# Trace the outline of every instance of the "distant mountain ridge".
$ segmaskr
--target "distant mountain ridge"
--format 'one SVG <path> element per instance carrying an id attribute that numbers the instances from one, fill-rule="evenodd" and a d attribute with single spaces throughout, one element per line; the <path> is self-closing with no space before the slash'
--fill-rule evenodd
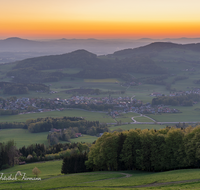
<path id="1" fill-rule="evenodd" d="M 131 48 L 118 51 L 117 51 L 110 55 L 119 56 L 126 56 L 131 54 L 131 55 L 144 53 L 148 53 L 159 52 L 168 49 L 177 48 L 187 50 L 195 51 L 199 52 L 200 50 L 200 43 L 194 44 L 177 44 L 169 42 L 155 42 L 148 45 L 136 48 L 131 49 Z"/>
<path id="2" fill-rule="evenodd" d="M 17 37 L 13 37 L 1 40 L 0 41 L 0 64 L 12 62 L 28 58 L 49 55 L 54 55 L 68 53 L 80 49 L 84 49 L 88 51 L 98 55 L 113 54 L 113 52 L 119 51 L 125 49 L 131 48 L 135 48 L 147 45 L 154 42 L 170 42 L 182 44 L 196 43 L 200 43 L 200 38 L 192 38 L 162 39 L 153 39 L 149 38 L 133 39 L 96 39 L 92 38 L 84 39 L 70 39 L 64 38 L 60 39 L 42 40 L 34 40 L 24 39 Z"/>

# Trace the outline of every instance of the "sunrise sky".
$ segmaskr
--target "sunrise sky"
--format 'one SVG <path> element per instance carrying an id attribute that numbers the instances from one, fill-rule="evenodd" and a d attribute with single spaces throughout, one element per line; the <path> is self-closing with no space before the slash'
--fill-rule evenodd
<path id="1" fill-rule="evenodd" d="M 200 37 L 200 0 L 1 0 L 0 5 L 0 39 L 11 37 L 16 37 L 36 39 L 63 38 L 136 38 L 164 38 L 169 37 L 173 38 L 182 37 Z"/>

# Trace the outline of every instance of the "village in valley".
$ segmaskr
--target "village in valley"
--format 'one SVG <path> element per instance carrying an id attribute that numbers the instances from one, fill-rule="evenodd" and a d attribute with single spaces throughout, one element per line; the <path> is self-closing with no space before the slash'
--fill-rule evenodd
<path id="1" fill-rule="evenodd" d="M 116 98 L 110 97 L 97 97 L 77 96 L 73 96 L 68 99 L 52 98 L 54 99 L 46 98 L 16 98 L 16 97 L 5 99 L 0 101 L 0 109 L 7 111 L 11 110 L 18 111 L 14 113 L 25 114 L 38 112 L 57 111 L 61 111 L 68 108 L 76 108 L 83 109 L 83 105 L 85 106 L 96 105 L 95 110 L 91 110 L 91 106 L 89 111 L 106 111 L 114 118 L 123 112 L 134 112 L 144 114 L 170 113 L 179 113 L 180 111 L 176 109 L 170 108 L 165 105 L 161 105 L 153 106 L 149 103 L 144 103 L 140 100 L 138 100 L 132 97 L 120 97 Z M 112 109 L 102 110 L 97 108 L 102 106 L 107 105 L 112 106 Z"/>

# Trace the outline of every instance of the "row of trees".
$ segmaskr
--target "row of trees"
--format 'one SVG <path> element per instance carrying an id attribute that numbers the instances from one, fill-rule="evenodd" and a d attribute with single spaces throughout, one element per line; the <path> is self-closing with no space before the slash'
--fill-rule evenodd
<path id="1" fill-rule="evenodd" d="M 76 155 L 83 154 L 86 156 L 89 151 L 89 148 L 90 144 L 80 143 L 69 143 L 61 144 L 59 143 L 55 145 L 47 147 L 43 144 L 33 144 L 27 147 L 23 146 L 22 148 L 18 149 L 17 149 L 13 140 L 11 140 L 5 143 L 0 143 L 0 170 L 8 168 L 20 163 L 20 162 L 24 161 L 28 163 L 32 162 L 45 161 L 47 160 L 62 159 L 65 157 L 69 157 L 73 155 Z"/>
<path id="2" fill-rule="evenodd" d="M 6 122 L 0 122 L 0 129 L 9 129 L 18 128 L 22 128 L 27 129 L 27 125 L 23 122 L 14 122 L 10 123 Z"/>
<path id="3" fill-rule="evenodd" d="M 79 133 L 94 135 L 99 133 L 108 132 L 109 130 L 107 124 L 100 124 L 99 121 L 87 121 L 82 118 L 75 118 L 78 120 L 74 120 L 74 116 L 72 119 L 72 117 L 54 118 L 49 117 L 45 118 L 39 118 L 35 120 L 34 119 L 30 120 L 27 120 L 26 123 L 28 127 L 29 132 L 33 133 L 44 132 L 50 131 L 52 128 L 61 129 L 67 129 L 71 127 L 72 128 L 76 127 L 76 131 Z"/>
<path id="4" fill-rule="evenodd" d="M 28 82 L 27 81 L 26 79 L 25 79 L 21 81 L 22 83 L 3 82 L 0 82 L 0 87 L 4 90 L 4 94 L 26 94 L 30 91 L 28 90 L 41 90 L 48 91 L 49 89 L 49 87 L 44 84 L 36 83 L 32 84 L 34 83 L 25 83 L 24 85 L 24 81 Z M 16 78 L 15 81 L 17 81 Z M 19 75 L 21 76 L 20 73 Z"/>
<path id="5" fill-rule="evenodd" d="M 162 129 L 157 131 L 155 130 L 149 130 L 147 129 L 143 130 L 137 129 L 124 132 L 104 133 L 102 137 L 98 138 L 95 144 L 91 147 L 88 158 L 86 162 L 87 167 L 94 170 L 122 170 L 133 169 L 149 171 L 161 171 L 175 169 L 200 167 L 200 125 L 194 128 L 190 126 L 184 129 L 168 128 Z"/>
<path id="6" fill-rule="evenodd" d="M 19 160 L 22 161 L 26 161 L 27 163 L 34 162 L 51 160 L 58 159 L 62 159 L 65 157 L 70 157 L 71 155 L 84 153 L 88 153 L 90 144 L 80 143 L 67 143 L 63 144 L 60 143 L 47 147 L 43 144 L 33 144 L 27 147 L 24 146 L 18 150 L 20 155 Z"/>
<path id="7" fill-rule="evenodd" d="M 19 114 L 19 110 L 15 110 L 7 109 L 9 110 L 0 109 L 0 115 L 15 115 Z"/>
<path id="8" fill-rule="evenodd" d="M 186 95 L 178 96 L 168 97 L 170 96 L 165 96 L 154 98 L 152 100 L 152 105 L 161 105 L 161 104 L 165 105 L 180 106 L 178 105 L 187 106 L 193 106 L 193 103 L 194 101 L 199 102 L 200 100 L 200 95 L 198 94 L 188 94 Z"/>

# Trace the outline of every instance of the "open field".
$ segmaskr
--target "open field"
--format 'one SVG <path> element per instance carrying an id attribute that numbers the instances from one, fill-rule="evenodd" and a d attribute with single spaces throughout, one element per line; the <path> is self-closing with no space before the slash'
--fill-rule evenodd
<path id="1" fill-rule="evenodd" d="M 115 120 L 119 122 L 121 121 L 123 123 L 128 122 L 132 122 L 131 118 L 127 117 L 122 117 L 124 116 L 120 117 L 116 117 Z"/>
<path id="2" fill-rule="evenodd" d="M 129 113 L 124 113 L 117 117 L 126 117 L 131 118 L 135 116 L 140 116 L 140 114 L 133 112 L 127 112 Z"/>
<path id="3" fill-rule="evenodd" d="M 131 118 L 135 116 L 139 116 L 140 114 L 132 112 L 127 112 L 129 113 L 123 113 L 116 117 L 115 120 L 117 120 L 119 123 L 121 120 L 122 124 L 124 122 L 133 122 Z"/>
<path id="4" fill-rule="evenodd" d="M 146 117 L 142 117 L 144 116 L 140 117 L 135 117 L 134 119 L 138 122 L 154 122 L 154 121 Z"/>
<path id="5" fill-rule="evenodd" d="M 83 136 L 81 137 L 70 139 L 71 143 L 72 143 L 76 142 L 75 143 L 79 142 L 92 143 L 96 140 L 97 140 L 98 137 L 94 136 L 90 136 L 90 135 L 83 134 Z"/>
<path id="6" fill-rule="evenodd" d="M 191 181 L 189 182 L 184 180 L 194 180 L 200 178 L 200 169 L 186 169 L 153 173 L 155 172 L 132 171 L 118 171 L 116 172 L 112 171 L 92 172 L 72 174 L 63 175 L 61 172 L 62 160 L 57 161 L 50 161 L 38 163 L 34 163 L 18 166 L 1 171 L 3 175 L 7 177 L 12 173 L 13 178 L 17 171 L 21 171 L 22 173 L 26 173 L 25 177 L 34 178 L 34 176 L 32 173 L 32 168 L 37 167 L 41 172 L 40 177 L 42 181 L 17 180 L 19 181 L 4 181 L 0 180 L 1 189 L 59 189 L 91 189 L 89 190 L 98 189 L 130 189 L 137 185 L 138 189 L 160 189 L 162 186 L 162 189 L 191 189 L 191 187 L 195 189 L 200 189 L 200 181 Z M 172 182 L 176 182 L 181 184 L 172 184 Z"/>
<path id="7" fill-rule="evenodd" d="M 48 146 L 47 135 L 48 137 L 48 132 L 35 133 L 31 133 L 26 129 L 1 129 L 0 132 L 0 142 L 7 142 L 10 140 L 14 140 L 14 141 L 16 144 L 17 148 L 22 148 L 20 147 L 26 146 L 26 147 L 32 144 L 44 144 L 47 146 Z M 81 137 L 71 139 L 69 140 L 73 143 L 80 142 L 92 143 L 99 137 L 87 135 L 83 134 L 83 136 Z M 65 141 L 59 141 L 62 143 L 68 143 Z"/>
<path id="8" fill-rule="evenodd" d="M 35 133 L 31 133 L 26 129 L 1 129 L 0 132 L 0 142 L 6 142 L 13 139 L 16 144 L 17 148 L 22 148 L 20 147 L 27 146 L 33 144 L 43 144 L 48 145 L 47 137 L 48 133 L 49 132 Z"/>
<path id="9" fill-rule="evenodd" d="M 32 119 L 50 117 L 65 117 L 63 116 L 72 117 L 82 117 L 90 121 L 98 121 L 104 123 L 111 123 L 115 122 L 110 116 L 105 113 L 101 112 L 93 112 L 76 109 L 66 109 L 62 111 L 54 111 L 38 113 L 34 113 L 18 115 L 4 116 L 0 116 L 0 122 L 15 122 L 13 121 L 20 122 L 24 122 L 28 119 Z"/>

